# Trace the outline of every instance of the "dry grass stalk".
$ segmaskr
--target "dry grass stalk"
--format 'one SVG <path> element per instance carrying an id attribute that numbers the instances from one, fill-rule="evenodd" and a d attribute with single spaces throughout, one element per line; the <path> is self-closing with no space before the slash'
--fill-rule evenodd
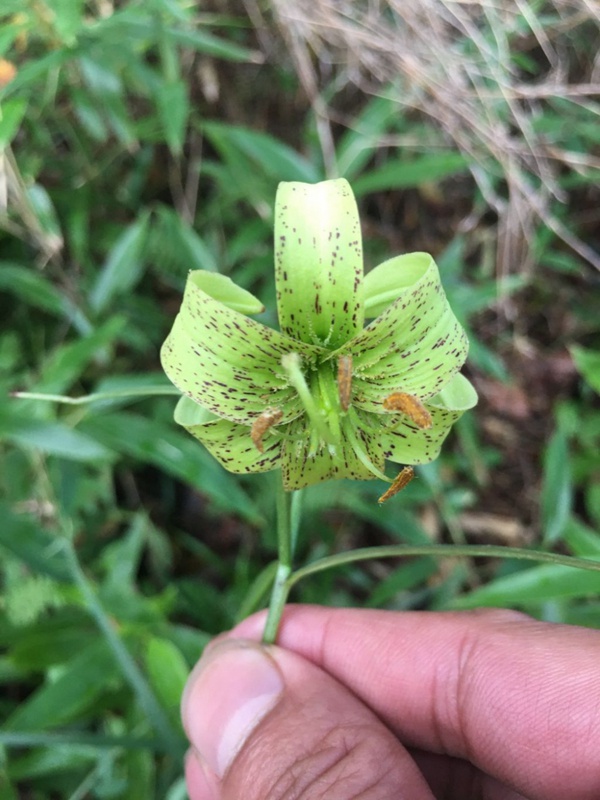
<path id="1" fill-rule="evenodd" d="M 304 0 L 300 3 L 275 0 L 274 9 L 305 90 L 315 107 L 326 165 L 334 172 L 332 140 L 327 123 L 328 109 L 321 95 L 324 74 L 339 85 L 352 84 L 374 94 L 391 87 L 398 104 L 433 118 L 448 138 L 469 157 L 472 174 L 489 206 L 498 213 L 498 266 L 500 276 L 531 265 L 530 241 L 539 218 L 586 261 L 600 269 L 600 256 L 564 226 L 550 211 L 553 200 L 566 200 L 557 178 L 562 169 L 584 171 L 593 166 L 582 153 L 572 153 L 558 141 L 547 142 L 533 124 L 552 98 L 565 98 L 585 108 L 592 119 L 600 113 L 600 56 L 591 56 L 583 66 L 580 54 L 571 53 L 568 43 L 584 29 L 600 40 L 600 6 L 591 0 L 547 0 L 538 17 L 527 0 L 420 0 L 414 3 L 403 0 Z M 547 61 L 544 78 L 527 81 L 515 66 L 515 48 Z M 570 78 L 576 59 L 579 76 L 576 83 Z"/>

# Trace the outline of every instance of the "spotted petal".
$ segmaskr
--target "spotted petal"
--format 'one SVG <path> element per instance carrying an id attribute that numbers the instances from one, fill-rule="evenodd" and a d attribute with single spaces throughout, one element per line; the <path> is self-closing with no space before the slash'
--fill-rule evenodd
<path id="1" fill-rule="evenodd" d="M 435 396 L 460 369 L 467 355 L 468 343 L 464 331 L 450 308 L 442 288 L 437 267 L 430 255 L 416 252 L 409 258 L 402 256 L 386 262 L 373 271 L 380 287 L 388 287 L 387 292 L 390 296 L 391 286 L 395 286 L 396 300 L 387 306 L 375 321 L 331 357 L 348 354 L 353 356 L 353 404 L 360 409 L 378 412 L 384 399 L 394 392 L 406 392 L 424 400 Z M 379 300 L 371 305 L 376 311 L 385 306 L 389 298 L 382 289 Z"/>
<path id="2" fill-rule="evenodd" d="M 356 203 L 349 184 L 343 178 L 313 185 L 295 182 L 280 184 L 277 193 L 275 215 L 275 267 L 278 313 L 281 329 L 285 333 L 304 342 L 336 348 L 362 330 L 364 319 L 362 276 L 363 270 L 361 231 Z"/>
<path id="3" fill-rule="evenodd" d="M 252 441 L 248 427 L 216 416 L 184 395 L 179 401 L 175 410 L 175 421 L 182 426 L 205 446 L 209 451 L 228 471 L 238 474 L 265 472 L 280 466 L 281 457 L 281 436 L 275 433 L 265 438 L 264 445 L 264 452 L 259 452 Z"/>
<path id="4" fill-rule="evenodd" d="M 327 447 L 323 447 L 315 453 L 311 453 L 310 433 L 305 430 L 306 420 L 296 420 L 287 427 L 286 436 L 283 442 L 281 463 L 284 488 L 289 491 L 298 489 L 327 480 L 347 478 L 359 480 L 369 480 L 378 477 L 359 459 L 351 442 L 344 436 L 334 456 Z M 384 466 L 383 448 L 378 434 L 360 430 L 355 434 L 360 440 L 361 448 L 374 466 L 381 471 Z"/>
<path id="5" fill-rule="evenodd" d="M 182 392 L 212 412 L 233 422 L 247 425 L 268 406 L 277 406 L 283 410 L 283 422 L 293 419 L 301 413 L 301 407 L 296 394 L 289 386 L 287 377 L 281 367 L 281 356 L 290 352 L 297 352 L 307 365 L 313 363 L 321 351 L 319 348 L 293 340 L 247 317 L 216 299 L 212 294 L 214 290 L 212 283 L 206 281 L 204 271 L 196 271 L 189 274 L 181 309 L 161 352 L 162 365 L 168 377 Z"/>
<path id="6" fill-rule="evenodd" d="M 442 444 L 454 423 L 461 417 L 463 413 L 476 405 L 477 395 L 471 383 L 461 374 L 457 374 L 439 394 L 429 400 L 425 405 L 432 418 L 432 427 L 428 429 L 419 428 L 410 421 L 399 415 L 392 415 L 390 421 L 394 426 L 394 431 L 387 431 L 382 427 L 382 441 L 385 458 L 394 462 L 411 465 L 430 462 L 437 458 Z"/>

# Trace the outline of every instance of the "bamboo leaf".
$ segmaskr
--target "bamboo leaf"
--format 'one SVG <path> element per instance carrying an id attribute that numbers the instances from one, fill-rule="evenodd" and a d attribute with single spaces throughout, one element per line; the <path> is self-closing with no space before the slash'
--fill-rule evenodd
<path id="1" fill-rule="evenodd" d="M 189 111 L 189 105 L 187 83 L 178 80 L 161 84 L 156 93 L 156 101 L 159 114 L 168 146 L 174 156 L 179 156 L 182 151 Z"/>
<path id="2" fill-rule="evenodd" d="M 411 188 L 428 183 L 434 183 L 455 174 L 465 172 L 467 168 L 467 160 L 462 154 L 453 152 L 439 153 L 418 157 L 412 160 L 404 159 L 387 161 L 384 167 L 367 173 L 353 182 L 353 189 L 356 196 L 360 196 L 379 191 Z"/>
<path id="3" fill-rule="evenodd" d="M 104 311 L 116 295 L 121 294 L 134 287 L 141 276 L 142 268 L 142 253 L 148 225 L 149 213 L 143 213 L 135 222 L 125 229 L 114 245 L 98 276 L 97 280 L 89 296 L 89 301 L 92 308 L 97 314 Z"/>
<path id="4" fill-rule="evenodd" d="M 452 608 L 474 608 L 480 606 L 521 606 L 528 603 L 540 603 L 551 600 L 588 597 L 597 594 L 600 590 L 600 574 L 596 572 L 588 572 L 564 566 L 544 564 L 533 568 L 519 571 L 510 575 L 499 578 L 472 592 L 451 602 Z"/>
<path id="5" fill-rule="evenodd" d="M 19 558 L 34 571 L 61 581 L 69 582 L 71 578 L 63 552 L 57 546 L 57 538 L 42 530 L 38 521 L 31 517 L 14 513 L 7 503 L 0 503 L 0 517 L 2 521 L 0 528 L 0 545 Z"/>
<path id="6" fill-rule="evenodd" d="M 14 98 L 2 103 L 0 114 L 0 152 L 8 145 L 16 134 L 23 118 L 27 107 L 27 99 L 20 98 Z"/>
<path id="7" fill-rule="evenodd" d="M 587 349 L 577 346 L 572 346 L 571 351 L 577 369 L 590 386 L 600 395 L 600 352 Z"/>
<path id="8" fill-rule="evenodd" d="M 544 456 L 544 475 L 540 501 L 544 543 L 548 545 L 553 544 L 561 538 L 571 512 L 573 490 L 571 472 L 570 457 L 567 438 L 564 432 L 559 429 L 554 434 L 549 443 Z"/>

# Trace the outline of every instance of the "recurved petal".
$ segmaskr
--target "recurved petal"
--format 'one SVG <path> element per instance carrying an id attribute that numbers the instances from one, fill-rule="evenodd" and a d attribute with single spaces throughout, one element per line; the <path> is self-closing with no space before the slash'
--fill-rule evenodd
<path id="1" fill-rule="evenodd" d="M 426 463 L 434 460 L 439 454 L 440 449 L 452 426 L 466 411 L 474 407 L 477 402 L 477 394 L 471 383 L 462 374 L 457 374 L 441 392 L 425 404 L 432 418 L 432 427 L 428 429 L 419 428 L 408 419 L 396 414 L 390 415 L 389 424 L 394 426 L 394 430 L 385 430 L 382 425 L 382 440 L 385 458 L 391 461 L 408 465 Z"/>
<path id="2" fill-rule="evenodd" d="M 432 258 L 428 253 L 420 252 L 414 252 L 391 258 L 368 272 L 365 276 L 364 281 L 365 316 L 370 319 L 378 317 L 397 299 L 400 293 L 413 286 L 423 277 L 429 268 Z"/>
<path id="3" fill-rule="evenodd" d="M 358 457 L 351 443 L 342 435 L 342 441 L 337 447 L 334 456 L 325 445 L 314 454 L 310 454 L 311 450 L 311 438 L 305 419 L 298 419 L 286 427 L 286 436 L 282 444 L 282 475 L 284 487 L 288 491 L 303 488 L 326 480 L 348 478 L 358 480 L 368 480 L 377 478 Z M 365 454 L 376 468 L 382 471 L 384 466 L 383 448 L 379 436 L 360 429 L 355 433 Z"/>
<path id="4" fill-rule="evenodd" d="M 181 309 L 161 351 L 161 361 L 167 376 L 182 392 L 218 415 L 237 423 L 248 424 L 269 405 L 281 406 L 284 422 L 292 419 L 300 413 L 299 404 L 294 401 L 295 393 L 289 388 L 287 376 L 281 367 L 281 356 L 290 352 L 297 352 L 307 364 L 312 362 L 321 351 L 315 347 L 295 341 L 263 325 L 228 307 L 205 291 L 207 284 L 203 280 L 204 272 L 190 272 Z"/>
<path id="5" fill-rule="evenodd" d="M 362 275 L 363 271 L 362 242 L 358 212 L 352 191 L 347 181 L 338 179 L 312 185 L 297 182 L 281 183 L 277 193 L 275 215 L 275 267 L 279 321 L 283 332 L 302 341 L 332 348 L 338 347 L 362 329 L 364 320 Z"/>
<path id="6" fill-rule="evenodd" d="M 175 412 L 175 421 L 182 426 L 205 446 L 227 471 L 238 474 L 265 472 L 280 466 L 281 456 L 281 436 L 274 432 L 269 432 L 264 438 L 264 452 L 259 452 L 251 438 L 249 427 L 216 416 L 184 395 L 178 402 Z"/>
<path id="7" fill-rule="evenodd" d="M 452 311 L 444 294 L 436 264 L 428 254 L 419 254 L 420 268 L 413 259 L 411 269 L 412 283 L 398 290 L 397 299 L 360 334 L 335 353 L 333 357 L 345 354 L 352 355 L 355 386 L 353 402 L 357 407 L 376 412 L 383 399 L 394 391 L 410 393 L 423 400 L 435 396 L 458 371 L 466 359 L 468 343 L 465 333 Z M 391 269 L 396 258 L 385 264 Z"/>

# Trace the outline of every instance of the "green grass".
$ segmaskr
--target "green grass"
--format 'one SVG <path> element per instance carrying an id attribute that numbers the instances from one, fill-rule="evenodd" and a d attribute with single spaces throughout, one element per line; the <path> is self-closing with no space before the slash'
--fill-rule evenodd
<path id="1" fill-rule="evenodd" d="M 181 758 L 185 745 L 178 717 L 178 699 L 185 676 L 210 638 L 265 601 L 275 555 L 274 475 L 239 478 L 225 472 L 171 420 L 175 399 L 166 392 L 142 399 L 125 395 L 149 389 L 168 392 L 157 352 L 172 322 L 189 268 L 220 270 L 259 296 L 269 310 L 264 321 L 275 325 L 271 235 L 274 194 L 279 180 L 316 180 L 339 173 L 351 180 L 360 201 L 368 266 L 402 251 L 429 250 L 439 263 L 448 297 L 472 340 L 468 373 L 482 395 L 479 407 L 459 423 L 439 461 L 419 470 L 417 479 L 396 499 L 380 508 L 376 483 L 326 483 L 305 491 L 297 554 L 298 566 L 355 547 L 437 544 L 510 546 L 599 558 L 600 336 L 597 249 L 598 107 L 586 93 L 598 47 L 598 21 L 590 13 L 562 22 L 554 3 L 532 4 L 533 21 L 513 9 L 503 24 L 483 14 L 474 40 L 441 0 L 425 4 L 437 14 L 429 39 L 437 48 L 418 88 L 376 49 L 378 76 L 353 83 L 347 28 L 329 26 L 331 42 L 303 28 L 317 54 L 303 73 L 283 42 L 295 21 L 266 19 L 260 36 L 233 3 L 230 15 L 205 15 L 180 0 L 126 1 L 103 17 L 94 2 L 26 3 L 8 0 L 0 13 L 0 57 L 16 65 L 16 76 L 0 90 L 0 166 L 9 207 L 0 211 L 0 510 L 0 795 L 8 800 L 183 799 Z M 293 600 L 326 604 L 435 609 L 492 605 L 516 606 L 542 619 L 600 627 L 599 573 L 488 556 L 484 558 L 375 560 L 312 574 L 294 588 Z M 466 110 L 514 137 L 514 162 L 466 117 L 447 117 L 451 95 L 430 93 L 449 73 L 449 58 L 469 75 Z M 67 405 L 9 396 L 15 391 L 98 397 L 89 403 Z M 412 19 L 397 20 L 388 8 L 387 28 L 372 35 L 427 35 Z M 550 94 L 549 55 L 564 58 L 563 83 Z M 311 22 L 336 13 L 339 4 L 320 2 Z M 525 98 L 516 110 L 499 85 Z M 331 70 L 317 55 L 337 47 Z"/>

